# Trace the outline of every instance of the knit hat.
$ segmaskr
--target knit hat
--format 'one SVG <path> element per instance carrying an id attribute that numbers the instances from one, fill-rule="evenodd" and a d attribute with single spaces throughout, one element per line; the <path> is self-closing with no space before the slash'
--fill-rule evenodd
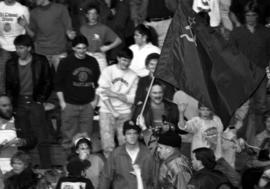
<path id="1" fill-rule="evenodd" d="M 80 160 L 79 158 L 75 158 L 71 160 L 67 165 L 67 170 L 70 176 L 77 176 L 81 175 L 81 172 L 91 166 L 91 165 L 90 161 L 86 160 Z"/>
<path id="2" fill-rule="evenodd" d="M 167 131 L 169 132 L 164 133 L 159 136 L 158 143 L 161 144 L 173 147 L 181 147 L 181 141 L 182 143 L 181 137 L 182 136 L 180 136 L 176 133 L 172 131 Z"/>
<path id="3" fill-rule="evenodd" d="M 85 44 L 87 47 L 89 44 L 86 37 L 82 35 L 79 35 L 75 37 L 72 41 L 72 47 L 74 47 L 78 45 L 79 44 Z"/>
<path id="4" fill-rule="evenodd" d="M 136 130 L 139 134 L 141 132 L 141 128 L 135 124 L 132 120 L 127 120 L 129 121 L 124 122 L 123 130 L 123 134 L 124 136 L 127 130 L 132 130 L 130 129 Z"/>

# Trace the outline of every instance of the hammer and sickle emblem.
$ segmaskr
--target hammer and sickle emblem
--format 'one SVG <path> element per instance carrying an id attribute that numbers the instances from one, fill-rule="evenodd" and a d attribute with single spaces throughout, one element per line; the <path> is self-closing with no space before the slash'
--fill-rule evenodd
<path id="1" fill-rule="evenodd" d="M 185 29 L 189 31 L 190 33 L 190 35 L 189 35 L 185 33 L 186 34 L 182 34 L 181 33 L 180 38 L 185 38 L 190 42 L 191 42 L 195 43 L 196 46 L 196 37 L 195 35 L 194 37 L 191 29 L 191 26 L 195 23 L 195 19 L 190 17 L 188 19 L 188 23 L 189 23 L 186 27 L 185 25 Z"/>

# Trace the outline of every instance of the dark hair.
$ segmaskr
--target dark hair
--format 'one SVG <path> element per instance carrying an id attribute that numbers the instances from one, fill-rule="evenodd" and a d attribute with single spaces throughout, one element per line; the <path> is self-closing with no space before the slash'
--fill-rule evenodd
<path id="1" fill-rule="evenodd" d="M 92 150 L 92 142 L 89 140 L 85 138 L 80 138 L 82 139 L 78 139 L 80 140 L 76 143 L 75 148 L 77 150 L 81 144 L 87 144 L 90 150 Z"/>
<path id="2" fill-rule="evenodd" d="M 266 149 L 270 147 L 270 138 L 268 137 L 266 138 L 262 141 L 262 142 L 260 146 L 261 149 Z"/>
<path id="3" fill-rule="evenodd" d="M 32 38 L 28 35 L 24 34 L 26 35 L 20 35 L 15 38 L 14 43 L 15 46 L 21 46 L 19 45 L 29 47 L 33 47 L 33 42 Z"/>
<path id="4" fill-rule="evenodd" d="M 133 52 L 128 48 L 124 48 L 120 50 L 119 50 L 117 54 L 117 57 L 122 58 L 132 59 L 133 57 Z"/>
<path id="5" fill-rule="evenodd" d="M 94 9 L 96 10 L 99 15 L 100 13 L 100 9 L 98 5 L 96 4 L 91 3 L 89 4 L 88 4 L 84 10 L 85 14 L 89 13 L 87 12 Z"/>
<path id="6" fill-rule="evenodd" d="M 146 57 L 145 64 L 147 67 L 149 65 L 150 61 L 154 59 L 154 60 L 158 60 L 160 56 L 158 53 L 152 53 L 150 54 Z"/>
<path id="7" fill-rule="evenodd" d="M 264 123 L 269 117 L 270 119 L 270 110 L 266 110 L 268 111 L 264 112 L 263 119 L 264 117 Z"/>
<path id="8" fill-rule="evenodd" d="M 88 160 L 81 160 L 78 158 L 73 158 L 75 159 L 71 159 L 68 163 L 67 166 L 67 170 L 69 174 L 69 176 L 81 176 L 82 171 L 83 171 L 90 167 L 91 166 L 91 162 Z"/>
<path id="9" fill-rule="evenodd" d="M 248 2 L 245 6 L 244 9 L 245 14 L 246 13 L 249 12 L 253 12 L 259 14 L 259 9 L 257 3 L 253 1 Z"/>
<path id="10" fill-rule="evenodd" d="M 146 40 L 147 44 L 149 42 L 151 42 L 151 33 L 150 29 L 146 28 L 149 27 L 144 25 L 144 24 L 140 24 L 133 30 L 139 32 L 140 34 L 146 36 Z"/>
<path id="11" fill-rule="evenodd" d="M 192 151 L 195 155 L 196 159 L 201 161 L 203 166 L 208 169 L 212 169 L 214 168 L 216 164 L 216 160 L 213 150 L 212 150 L 209 148 L 204 147 L 202 148 L 198 148 Z"/>
<path id="12" fill-rule="evenodd" d="M 270 160 L 269 155 L 270 153 L 268 149 L 263 149 L 259 151 L 258 158 L 259 161 L 269 161 Z"/>
<path id="13" fill-rule="evenodd" d="M 202 108 L 200 107 L 205 107 L 209 109 L 210 110 L 210 114 L 209 117 L 212 121 L 214 115 L 213 111 L 208 107 L 203 104 L 204 103 L 199 102 L 198 105 L 198 109 Z M 199 115 L 200 117 L 200 114 Z"/>
<path id="14" fill-rule="evenodd" d="M 72 47 L 74 47 L 79 44 L 85 44 L 86 46 L 90 45 L 88 43 L 88 41 L 86 37 L 82 35 L 79 35 L 75 37 L 72 41 Z"/>
<path id="15" fill-rule="evenodd" d="M 139 135 L 141 131 L 141 128 L 137 125 L 136 125 L 134 121 L 130 120 L 128 120 L 124 122 L 123 127 L 123 135 L 127 134 L 126 133 L 126 131 L 131 130 L 136 130 Z"/>
<path id="16" fill-rule="evenodd" d="M 11 166 L 13 164 L 15 160 L 19 160 L 23 162 L 26 166 L 27 167 L 29 167 L 31 164 L 31 159 L 30 155 L 22 151 L 19 151 L 13 155 L 10 162 L 11 162 Z"/>

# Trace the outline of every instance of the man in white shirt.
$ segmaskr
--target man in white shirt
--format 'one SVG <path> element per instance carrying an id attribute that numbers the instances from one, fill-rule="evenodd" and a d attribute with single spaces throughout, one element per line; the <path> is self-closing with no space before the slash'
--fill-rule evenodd
<path id="1" fill-rule="evenodd" d="M 97 93 L 100 97 L 101 101 L 100 110 L 100 129 L 101 141 L 104 154 L 107 158 L 109 153 L 115 148 L 115 144 L 114 139 L 115 133 L 117 134 L 118 144 L 121 145 L 124 143 L 124 137 L 122 133 L 123 123 L 131 117 L 131 107 L 134 102 L 136 90 L 137 88 L 138 78 L 134 71 L 132 71 L 129 67 L 133 54 L 131 50 L 127 49 L 124 49 L 119 52 L 117 57 L 118 63 L 107 67 L 103 70 L 98 82 L 99 88 L 97 89 Z"/>

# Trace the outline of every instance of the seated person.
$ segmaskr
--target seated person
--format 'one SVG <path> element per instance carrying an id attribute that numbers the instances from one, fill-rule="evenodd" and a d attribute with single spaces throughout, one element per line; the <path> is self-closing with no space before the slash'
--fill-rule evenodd
<path id="1" fill-rule="evenodd" d="M 99 184 L 99 180 L 101 175 L 101 173 L 104 167 L 104 161 L 97 155 L 92 153 L 92 142 L 89 136 L 85 133 L 79 133 L 73 137 L 74 150 L 74 154 L 73 157 L 77 157 L 78 158 L 82 161 L 87 160 L 91 162 L 91 166 L 90 167 L 86 169 L 86 178 L 90 179 L 92 183 L 95 188 L 98 188 Z"/>
<path id="2" fill-rule="evenodd" d="M 0 168 L 3 173 L 4 173 L 11 170 L 12 168 L 10 165 L 10 160 L 13 155 L 17 152 L 17 147 L 21 147 L 22 148 L 26 146 L 31 143 L 31 139 L 27 140 L 25 139 L 27 138 L 18 138 L 14 122 L 14 119 L 12 113 L 12 106 L 11 101 L 9 97 L 4 95 L 0 95 Z"/>
<path id="3" fill-rule="evenodd" d="M 31 159 L 29 155 L 22 151 L 18 151 L 11 159 L 11 162 L 12 170 L 4 175 L 4 184 L 6 189 L 11 189 L 15 188 L 22 189 L 35 189 L 38 181 L 37 175 L 32 171 L 31 164 Z"/>
<path id="4" fill-rule="evenodd" d="M 60 178 L 57 184 L 56 189 L 70 188 L 86 189 L 94 189 L 94 188 L 91 181 L 89 179 L 85 178 L 86 174 L 86 169 L 90 167 L 91 165 L 91 163 L 87 160 L 83 160 L 83 161 L 78 158 L 75 158 L 70 161 L 67 166 L 68 176 Z"/>

